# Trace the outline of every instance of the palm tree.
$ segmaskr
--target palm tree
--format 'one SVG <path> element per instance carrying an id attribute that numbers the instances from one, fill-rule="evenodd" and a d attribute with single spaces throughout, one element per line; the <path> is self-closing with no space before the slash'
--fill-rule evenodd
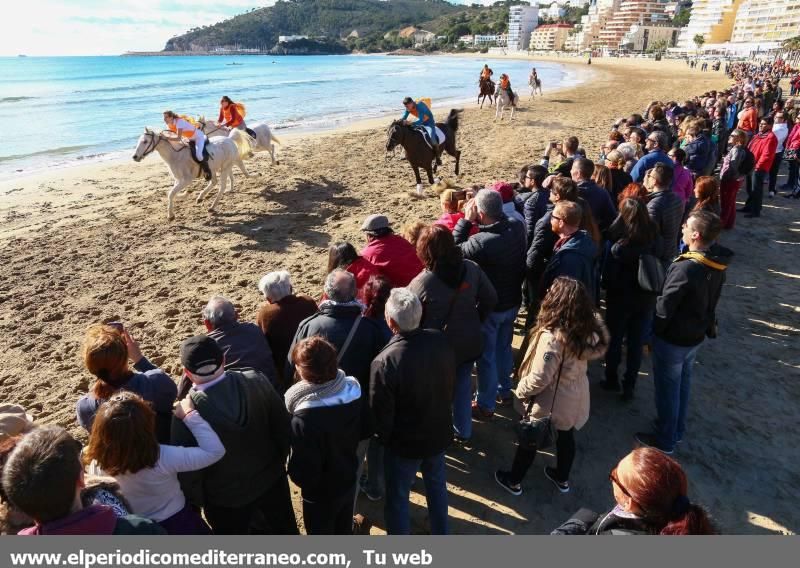
<path id="1" fill-rule="evenodd" d="M 785 40 L 782 45 L 783 48 L 788 50 L 795 51 L 800 51 L 800 35 L 792 38 Z"/>

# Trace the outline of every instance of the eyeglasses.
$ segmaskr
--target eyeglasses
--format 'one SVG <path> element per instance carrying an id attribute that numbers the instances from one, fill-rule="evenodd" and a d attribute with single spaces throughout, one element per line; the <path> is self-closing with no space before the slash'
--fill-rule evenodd
<path id="1" fill-rule="evenodd" d="M 617 468 L 615 466 L 609 473 L 609 480 L 619 488 L 621 492 L 633 502 L 643 513 L 647 514 L 647 512 L 636 500 L 630 493 L 621 483 L 618 478 L 616 472 Z"/>
<path id="2" fill-rule="evenodd" d="M 533 180 L 536 178 L 529 176 L 525 176 L 525 179 L 528 180 Z"/>
<path id="3" fill-rule="evenodd" d="M 557 216 L 553 214 L 551 214 L 551 218 L 558 221 L 563 221 L 563 218 Z"/>

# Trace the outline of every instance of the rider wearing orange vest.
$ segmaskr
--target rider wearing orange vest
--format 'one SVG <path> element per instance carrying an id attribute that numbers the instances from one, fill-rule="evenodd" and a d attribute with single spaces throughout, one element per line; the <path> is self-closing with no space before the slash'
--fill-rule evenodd
<path id="1" fill-rule="evenodd" d="M 511 105 L 515 107 L 515 95 L 511 89 L 510 80 L 507 74 L 503 73 L 501 76 L 499 84 L 499 89 L 507 91 L 509 97 L 511 101 Z"/>
<path id="2" fill-rule="evenodd" d="M 230 128 L 234 128 L 246 131 L 246 125 L 240 109 L 240 105 L 235 103 L 227 96 L 222 96 L 220 103 L 220 111 L 218 121 L 218 125 Z"/>
<path id="3" fill-rule="evenodd" d="M 184 138 L 188 140 L 190 148 L 194 150 L 195 157 L 205 175 L 206 180 L 210 180 L 212 176 L 209 166 L 203 155 L 207 138 L 202 130 L 187 117 L 178 115 L 172 111 L 168 111 L 163 112 L 164 121 L 170 131 L 176 134 L 179 139 Z"/>
<path id="4" fill-rule="evenodd" d="M 493 71 L 488 66 L 488 64 L 486 64 L 481 72 L 480 79 L 483 80 L 490 80 L 492 75 L 493 75 Z"/>

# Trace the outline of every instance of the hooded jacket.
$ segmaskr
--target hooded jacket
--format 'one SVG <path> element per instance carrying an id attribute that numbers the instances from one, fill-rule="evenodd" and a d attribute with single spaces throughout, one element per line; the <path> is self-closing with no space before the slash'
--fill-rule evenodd
<path id="1" fill-rule="evenodd" d="M 520 379 L 515 392 L 518 404 L 533 399 L 533 403 L 528 413 L 526 404 L 523 410 L 529 417 L 542 418 L 550 414 L 550 408 L 553 408 L 551 419 L 556 430 L 582 429 L 589 417 L 590 405 L 589 384 L 587 374 L 588 361 L 602 357 L 607 349 L 609 337 L 604 325 L 600 321 L 603 337 L 594 337 L 579 356 L 567 348 L 564 336 L 559 330 L 539 330 L 531 340 L 519 372 Z"/>
<path id="2" fill-rule="evenodd" d="M 393 233 L 373 240 L 361 251 L 360 256 L 372 264 L 391 281 L 392 285 L 396 287 L 405 287 L 422 269 L 422 264 L 417 256 L 414 246 L 401 236 Z"/>
<path id="3" fill-rule="evenodd" d="M 257 325 L 252 323 L 235 321 L 231 323 L 224 324 L 211 331 L 206 335 L 214 340 L 225 353 L 225 369 L 234 369 L 251 368 L 258 371 L 268 378 L 272 384 L 276 386 L 278 378 L 270 347 L 262 331 Z"/>
<path id="4" fill-rule="evenodd" d="M 657 298 L 654 328 L 656 336 L 669 343 L 680 346 L 690 347 L 700 344 L 706 336 L 715 337 L 716 315 L 715 311 L 725 279 L 725 272 L 733 254 L 730 250 L 718 245 L 713 245 L 708 251 L 689 253 L 680 256 L 669 266 L 662 294 Z"/>
<path id="5" fill-rule="evenodd" d="M 341 380 L 342 386 L 334 391 L 322 391 L 318 396 L 314 394 L 300 398 L 290 410 L 292 414 L 291 425 L 291 444 L 292 450 L 288 465 L 288 472 L 293 482 L 301 488 L 303 498 L 313 502 L 327 501 L 339 497 L 355 487 L 358 464 L 356 451 L 361 435 L 361 417 L 362 391 L 358 381 L 352 377 L 346 377 L 343 371 L 339 370 L 336 380 Z M 296 388 L 302 382 L 289 389 L 286 394 L 287 403 L 291 402 Z"/>
<path id="6" fill-rule="evenodd" d="M 265 376 L 251 369 L 240 371 L 226 371 L 223 379 L 202 391 L 193 389 L 189 393 L 197 411 L 211 426 L 225 446 L 225 455 L 221 460 L 199 471 L 178 475 L 187 501 L 197 506 L 211 505 L 232 508 L 245 506 L 260 497 L 286 474 L 285 465 L 290 445 L 290 417 L 283 402 Z M 174 418 L 172 425 L 172 445 L 197 446 L 197 442 L 183 421 Z"/>
<path id="7" fill-rule="evenodd" d="M 540 290 L 540 297 L 543 298 L 555 279 L 560 276 L 569 276 L 583 283 L 591 297 L 595 298 L 595 259 L 597 251 L 597 247 L 586 231 L 580 230 L 575 233 L 559 248 L 555 250 L 543 274 Z"/>
<path id="8" fill-rule="evenodd" d="M 64 518 L 24 529 L 17 534 L 27 536 L 61 535 L 63 536 L 92 535 L 166 535 L 166 531 L 158 524 L 148 519 L 132 515 L 117 517 L 111 508 L 103 505 L 92 505 Z"/>
<path id="9" fill-rule="evenodd" d="M 767 172 L 771 169 L 775 156 L 778 143 L 778 139 L 772 131 L 765 133 L 758 133 L 754 135 L 749 144 L 748 148 L 753 154 L 755 158 L 755 171 Z"/>

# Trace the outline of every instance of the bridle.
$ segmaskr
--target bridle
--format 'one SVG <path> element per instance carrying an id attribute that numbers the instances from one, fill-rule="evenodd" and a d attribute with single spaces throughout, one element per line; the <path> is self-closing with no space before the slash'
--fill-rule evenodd
<path id="1" fill-rule="evenodd" d="M 200 130 L 204 132 L 206 136 L 211 136 L 213 133 L 218 131 L 223 132 L 229 131 L 230 130 L 215 124 L 214 129 L 209 132 L 206 132 L 205 129 L 208 123 L 206 120 L 201 120 L 197 122 L 200 126 Z"/>
<path id="2" fill-rule="evenodd" d="M 182 144 L 180 148 L 175 148 L 170 139 L 164 136 L 162 132 L 157 133 L 152 131 L 144 132 L 144 135 L 150 138 L 148 145 L 140 158 L 143 159 L 154 151 L 162 140 L 167 142 L 170 148 L 177 153 L 188 147 Z"/>

